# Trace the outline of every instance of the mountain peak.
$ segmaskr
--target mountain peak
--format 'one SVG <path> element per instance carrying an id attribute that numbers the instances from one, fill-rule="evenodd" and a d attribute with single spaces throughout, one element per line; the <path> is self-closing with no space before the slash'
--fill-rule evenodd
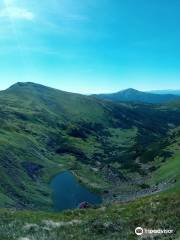
<path id="1" fill-rule="evenodd" d="M 39 92 L 53 90 L 55 91 L 56 89 L 51 88 L 47 86 L 45 86 L 41 84 L 30 82 L 18 82 L 14 84 L 5 91 L 20 92 L 26 92 L 24 91 L 33 92 Z"/>
<path id="2" fill-rule="evenodd" d="M 133 88 L 130 88 L 126 89 L 119 91 L 121 93 L 135 93 L 139 92 L 139 91 Z"/>
<path id="3" fill-rule="evenodd" d="M 128 88 L 121 91 L 139 91 L 133 88 Z"/>
<path id="4" fill-rule="evenodd" d="M 31 82 L 18 82 L 9 87 L 9 89 L 15 89 L 25 87 L 31 87 L 44 86 L 42 85 Z"/>
<path id="5" fill-rule="evenodd" d="M 96 95 L 96 97 L 103 99 L 114 101 L 125 102 L 145 103 L 156 104 L 173 101 L 180 98 L 179 97 L 179 96 L 174 95 L 170 95 L 164 94 L 165 95 L 156 94 L 140 91 L 137 90 L 132 88 L 130 88 L 114 93 L 108 94 L 104 94 Z"/>
<path id="6" fill-rule="evenodd" d="M 50 92 L 51 88 L 44 86 L 43 85 L 31 82 L 18 82 L 14 84 L 6 90 L 4 91 L 9 93 L 16 94 L 26 96 L 28 95 L 31 96 L 34 94 L 36 95 L 37 94 L 41 94 L 43 93 L 48 94 Z M 55 90 L 54 88 L 53 90 Z"/>

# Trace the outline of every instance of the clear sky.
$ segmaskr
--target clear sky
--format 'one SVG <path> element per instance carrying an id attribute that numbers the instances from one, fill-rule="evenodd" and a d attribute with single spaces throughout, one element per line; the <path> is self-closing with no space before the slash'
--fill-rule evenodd
<path id="1" fill-rule="evenodd" d="M 0 0 L 0 89 L 4 89 L 18 81 L 24 82 L 29 81 L 39 83 L 60 89 L 75 92 L 85 93 L 112 92 L 131 87 L 141 90 L 164 89 L 180 89 L 180 0 Z"/>

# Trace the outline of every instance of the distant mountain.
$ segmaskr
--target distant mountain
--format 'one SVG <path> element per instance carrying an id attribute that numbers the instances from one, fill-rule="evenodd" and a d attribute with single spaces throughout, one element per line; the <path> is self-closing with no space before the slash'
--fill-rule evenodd
<path id="1" fill-rule="evenodd" d="M 173 90 L 169 89 L 167 90 L 154 90 L 150 91 L 150 93 L 161 94 L 166 94 L 179 95 L 180 97 L 180 89 L 176 90 Z"/>
<path id="2" fill-rule="evenodd" d="M 164 103 L 180 99 L 180 96 L 178 96 L 171 94 L 158 94 L 146 92 L 139 91 L 135 89 L 129 88 L 115 93 L 105 94 L 94 94 L 93 96 L 97 98 L 102 99 L 114 101 L 119 102 L 127 102 L 144 103 L 148 103 L 155 104 Z"/>

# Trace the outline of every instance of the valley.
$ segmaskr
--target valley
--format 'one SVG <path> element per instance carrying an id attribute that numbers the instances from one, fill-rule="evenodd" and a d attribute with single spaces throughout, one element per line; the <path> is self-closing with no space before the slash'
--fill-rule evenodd
<path id="1" fill-rule="evenodd" d="M 57 239 L 57 236 L 66 239 L 98 239 L 118 239 L 121 233 L 121 239 L 136 239 L 131 231 L 138 224 L 146 224 L 152 227 L 157 223 L 159 227 L 165 225 L 170 226 L 173 221 L 174 227 L 178 221 L 180 176 L 179 172 L 180 146 L 180 101 L 177 99 L 173 101 L 160 104 L 151 104 L 131 102 L 114 102 L 83 95 L 65 92 L 32 83 L 17 83 L 8 89 L 0 92 L 0 200 L 1 214 L 0 235 L 2 240 L 17 239 L 24 237 L 32 239 Z M 71 172 L 80 184 L 103 198 L 103 203 L 86 210 L 69 210 L 60 214 L 52 213 L 54 206 L 50 184 L 51 180 L 57 175 L 66 171 Z M 66 238 L 67 228 L 72 225 L 72 237 Z M 13 236 L 9 224 L 20 231 Z M 83 237 L 87 231 L 93 232 L 91 238 Z M 163 208 L 167 210 L 167 220 L 162 216 Z M 177 213 L 173 217 L 171 213 L 176 205 Z M 155 211 L 160 203 L 162 203 L 157 216 Z M 42 235 L 38 236 L 38 229 L 42 229 Z M 121 230 L 126 226 L 126 234 Z M 50 236 L 53 229 L 55 235 Z M 27 227 L 25 223 L 32 225 Z M 178 231 L 174 237 L 178 237 Z"/>

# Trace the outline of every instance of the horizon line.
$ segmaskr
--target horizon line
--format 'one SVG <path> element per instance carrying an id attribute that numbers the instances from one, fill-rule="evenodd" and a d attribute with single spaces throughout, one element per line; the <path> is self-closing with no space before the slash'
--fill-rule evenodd
<path id="1" fill-rule="evenodd" d="M 72 93 L 75 93 L 85 95 L 102 94 L 111 94 L 116 93 L 130 89 L 131 89 L 142 92 L 152 93 L 154 91 L 180 91 L 180 89 L 179 88 L 163 89 L 153 89 L 145 90 L 131 87 L 123 88 L 118 90 L 110 91 L 105 91 L 93 93 L 77 92 L 70 91 L 66 89 L 62 89 L 52 86 L 36 82 L 24 81 L 26 82 L 22 81 L 23 82 L 19 81 L 12 84 L 8 87 L 4 89 L 0 89 L 0 91 L 5 91 L 7 90 L 14 85 L 19 84 L 17 83 L 22 83 L 26 84 L 25 83 L 41 85 L 42 86 L 47 87 L 61 91 Z"/>

